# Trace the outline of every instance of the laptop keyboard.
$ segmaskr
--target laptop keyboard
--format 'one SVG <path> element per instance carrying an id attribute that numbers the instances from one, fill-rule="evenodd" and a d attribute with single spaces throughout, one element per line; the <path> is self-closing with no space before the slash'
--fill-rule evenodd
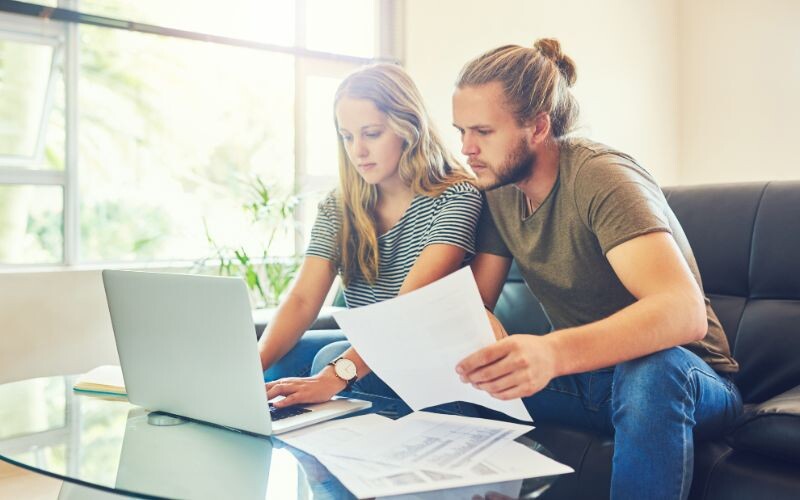
<path id="1" fill-rule="evenodd" d="M 278 408 L 274 407 L 272 403 L 269 403 L 270 418 L 274 421 L 279 420 L 298 415 L 305 413 L 311 412 L 312 410 L 298 406 L 291 406 L 283 408 Z"/>

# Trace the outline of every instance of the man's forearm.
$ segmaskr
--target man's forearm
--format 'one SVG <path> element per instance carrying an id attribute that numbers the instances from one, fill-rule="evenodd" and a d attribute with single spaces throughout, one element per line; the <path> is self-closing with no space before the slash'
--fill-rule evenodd
<path id="1" fill-rule="evenodd" d="M 704 304 L 693 297 L 674 294 L 662 294 L 643 298 L 607 318 L 583 326 L 554 331 L 546 336 L 556 354 L 556 376 L 585 372 L 613 365 L 702 338 L 707 330 L 707 318 Z"/>

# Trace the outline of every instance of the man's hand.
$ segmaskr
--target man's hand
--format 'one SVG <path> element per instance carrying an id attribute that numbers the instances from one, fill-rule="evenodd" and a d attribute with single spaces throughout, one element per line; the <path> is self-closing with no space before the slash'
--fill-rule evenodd
<path id="1" fill-rule="evenodd" d="M 274 403 L 275 407 L 280 408 L 297 404 L 309 404 L 326 402 L 346 387 L 346 382 L 337 377 L 333 372 L 331 367 L 327 367 L 318 374 L 312 377 L 300 378 L 286 378 L 267 383 L 266 388 L 268 400 L 280 395 L 286 398 Z"/>
<path id="2" fill-rule="evenodd" d="M 456 368 L 463 381 L 479 389 L 484 390 L 497 399 L 508 400 L 532 395 L 544 388 L 556 374 L 556 353 L 547 338 L 534 335 L 514 335 L 499 340 L 494 344 L 477 351 L 460 362 Z"/>
<path id="3" fill-rule="evenodd" d="M 490 324 L 492 327 L 494 335 L 496 340 L 500 340 L 509 336 L 504 327 L 497 317 L 492 312 L 487 309 L 487 315 L 489 319 Z"/>

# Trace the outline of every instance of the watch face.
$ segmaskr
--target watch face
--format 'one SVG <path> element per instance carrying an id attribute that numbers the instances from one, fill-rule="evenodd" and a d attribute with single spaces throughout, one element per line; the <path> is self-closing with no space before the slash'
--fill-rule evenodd
<path id="1" fill-rule="evenodd" d="M 348 381 L 356 377 L 357 372 L 355 364 L 350 360 L 345 358 L 341 358 L 335 362 L 334 367 L 337 376 L 344 380 Z"/>

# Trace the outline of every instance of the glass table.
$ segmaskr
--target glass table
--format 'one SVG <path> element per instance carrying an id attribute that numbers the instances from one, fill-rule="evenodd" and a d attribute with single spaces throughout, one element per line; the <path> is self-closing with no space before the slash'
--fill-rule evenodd
<path id="1" fill-rule="evenodd" d="M 74 375 L 33 379 L 0 385 L 0 460 L 77 485 L 135 497 L 202 499 L 209 498 L 254 499 L 277 498 L 329 499 L 354 498 L 350 492 L 313 457 L 286 445 L 278 439 L 258 437 L 195 422 L 186 422 L 179 425 L 156 425 L 156 418 L 145 409 L 129 404 L 125 398 L 107 398 L 73 392 Z M 527 479 L 520 484 L 503 483 L 417 494 L 412 498 L 471 498 L 493 492 L 520 491 L 512 496 L 523 498 L 537 498 L 551 485 L 555 477 Z M 549 456 L 537 442 L 523 437 L 519 441 Z"/>

